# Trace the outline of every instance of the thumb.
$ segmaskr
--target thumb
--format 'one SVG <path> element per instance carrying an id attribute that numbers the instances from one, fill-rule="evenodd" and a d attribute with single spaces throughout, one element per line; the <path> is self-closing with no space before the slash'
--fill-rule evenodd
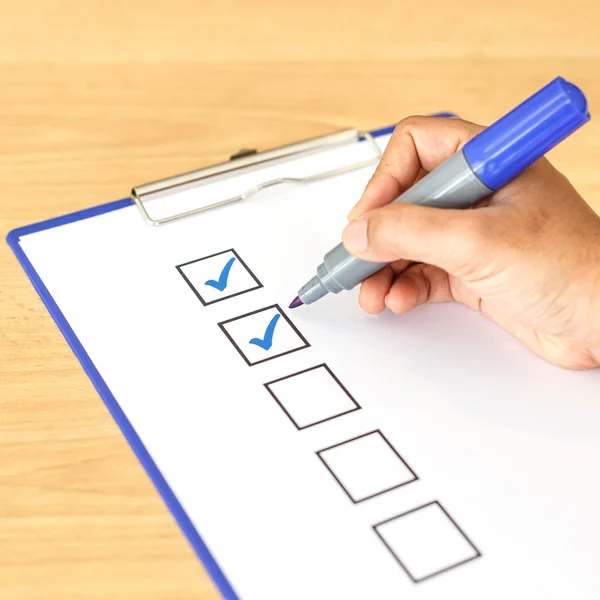
<path id="1" fill-rule="evenodd" d="M 475 266 L 480 257 L 486 256 L 489 243 L 485 235 L 485 212 L 498 209 L 494 207 L 487 207 L 476 210 L 446 209 L 419 206 L 406 203 L 396 203 L 370 211 L 349 223 L 343 233 L 343 245 L 349 253 L 364 260 L 376 262 L 390 262 L 401 259 L 434 265 L 458 277 L 466 268 Z"/>

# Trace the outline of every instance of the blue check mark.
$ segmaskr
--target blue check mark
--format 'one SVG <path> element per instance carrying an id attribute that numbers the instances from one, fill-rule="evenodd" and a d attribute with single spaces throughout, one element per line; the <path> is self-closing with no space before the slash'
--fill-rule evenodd
<path id="1" fill-rule="evenodd" d="M 252 338 L 249 343 L 257 346 L 265 350 L 269 350 L 272 346 L 274 330 L 277 323 L 281 315 L 277 313 L 271 320 L 268 325 L 264 334 L 263 338 Z"/>
<path id="2" fill-rule="evenodd" d="M 205 285 L 211 286 L 219 291 L 223 291 L 227 286 L 229 274 L 232 266 L 235 260 L 235 257 L 232 257 L 226 264 L 223 269 L 220 275 L 218 280 L 209 279 L 209 280 L 205 282 Z"/>

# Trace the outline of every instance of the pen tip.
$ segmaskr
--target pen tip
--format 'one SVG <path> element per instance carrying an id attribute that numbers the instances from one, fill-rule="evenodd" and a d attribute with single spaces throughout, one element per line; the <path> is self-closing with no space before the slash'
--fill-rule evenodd
<path id="1" fill-rule="evenodd" d="M 293 309 L 302 306 L 303 304 L 302 300 L 298 297 L 296 297 L 291 303 L 289 306 L 290 309 Z"/>

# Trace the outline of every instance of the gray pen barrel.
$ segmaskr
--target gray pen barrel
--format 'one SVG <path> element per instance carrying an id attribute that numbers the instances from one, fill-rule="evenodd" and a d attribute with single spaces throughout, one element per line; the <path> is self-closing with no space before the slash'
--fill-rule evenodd
<path id="1" fill-rule="evenodd" d="M 452 156 L 397 198 L 394 203 L 402 202 L 438 208 L 467 208 L 494 192 L 475 175 L 461 150 Z M 317 269 L 317 275 L 300 290 L 299 297 L 304 304 L 310 304 L 329 293 L 336 294 L 343 290 L 350 290 L 384 267 L 387 263 L 368 262 L 350 255 L 341 242 L 326 254 L 322 263 Z"/>

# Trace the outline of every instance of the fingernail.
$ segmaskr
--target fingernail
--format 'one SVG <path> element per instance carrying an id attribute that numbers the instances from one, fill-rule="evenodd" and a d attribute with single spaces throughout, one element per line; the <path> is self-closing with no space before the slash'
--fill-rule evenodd
<path id="1" fill-rule="evenodd" d="M 345 228 L 343 236 L 344 244 L 349 252 L 361 253 L 367 250 L 368 245 L 367 234 L 367 219 L 357 219 L 350 222 Z"/>
<path id="2" fill-rule="evenodd" d="M 387 294 L 384 300 L 384 302 L 387 308 L 393 312 L 395 312 L 394 310 L 395 306 L 393 302 L 392 302 L 390 298 L 390 294 Z"/>
<path id="3" fill-rule="evenodd" d="M 385 299 L 385 304 L 388 309 L 393 313 L 395 314 L 399 314 L 399 307 L 398 303 L 391 298 L 391 294 L 388 294 Z"/>

